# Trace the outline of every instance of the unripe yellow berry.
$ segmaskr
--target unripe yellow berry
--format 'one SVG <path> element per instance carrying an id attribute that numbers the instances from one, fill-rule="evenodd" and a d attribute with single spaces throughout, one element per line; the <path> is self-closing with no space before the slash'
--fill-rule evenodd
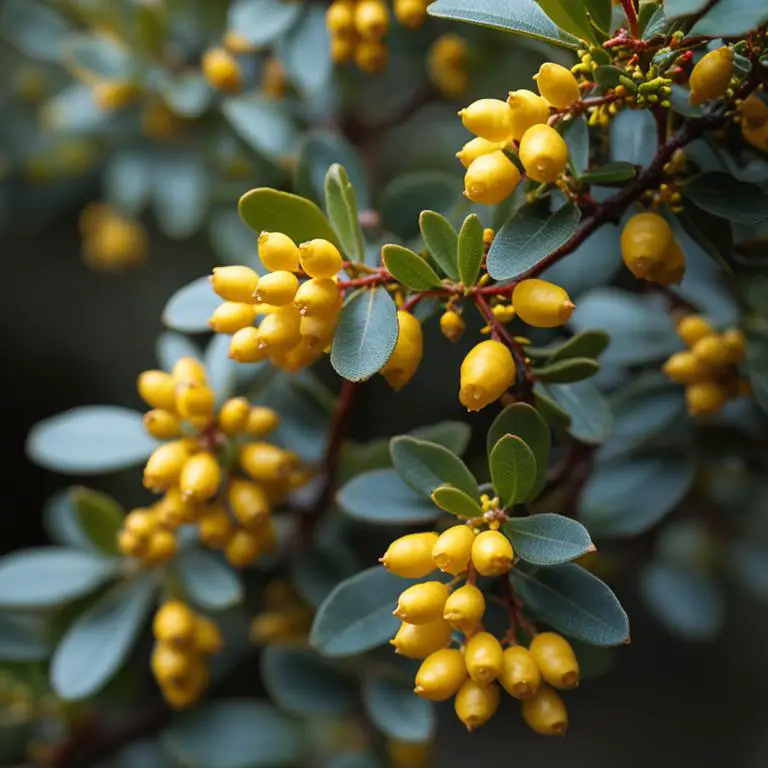
<path id="1" fill-rule="evenodd" d="M 190 446 L 186 440 L 177 440 L 159 446 L 150 456 L 145 466 L 143 480 L 144 486 L 153 491 L 161 491 L 171 487 L 177 483 L 183 467 L 191 454 Z"/>
<path id="2" fill-rule="evenodd" d="M 183 523 L 193 522 L 198 516 L 198 506 L 191 500 L 183 497 L 179 488 L 174 487 L 167 490 L 162 499 L 154 505 L 158 523 L 162 527 L 170 530 L 174 530 Z"/>
<path id="3" fill-rule="evenodd" d="M 555 129 L 545 123 L 530 127 L 521 138 L 519 148 L 519 156 L 529 178 L 541 183 L 554 183 L 564 171 L 568 161 L 568 149 L 564 139 Z"/>
<path id="4" fill-rule="evenodd" d="M 503 656 L 502 669 L 499 679 L 500 683 L 510 696 L 521 700 L 532 697 L 538 689 L 541 683 L 541 673 L 532 655 L 524 646 L 514 645 L 505 650 Z"/>
<path id="5" fill-rule="evenodd" d="M 289 304 L 281 307 L 263 319 L 258 327 L 258 342 L 260 346 L 270 352 L 278 352 L 287 351 L 296 345 L 300 339 L 301 317 L 295 307 Z"/>
<path id="6" fill-rule="evenodd" d="M 507 104 L 512 114 L 512 123 L 511 138 L 518 142 L 530 127 L 546 123 L 549 117 L 550 111 L 549 105 L 545 99 L 529 90 L 522 89 L 508 93 Z"/>
<path id="7" fill-rule="evenodd" d="M 179 682 L 185 679 L 194 661 L 193 655 L 165 642 L 157 642 L 154 647 L 151 656 L 150 667 L 154 676 L 160 685 L 164 685 L 170 682 Z"/>
<path id="8" fill-rule="evenodd" d="M 259 279 L 257 273 L 247 266 L 227 266 L 214 268 L 210 280 L 214 292 L 227 302 L 254 303 L 253 296 L 257 288 Z"/>
<path id="9" fill-rule="evenodd" d="M 216 308 L 209 319 L 208 323 L 212 330 L 217 333 L 228 334 L 233 334 L 237 331 L 252 324 L 256 317 L 257 311 L 253 305 L 240 302 L 224 302 Z"/>
<path id="10" fill-rule="evenodd" d="M 665 253 L 657 275 L 652 271 L 646 279 L 651 279 L 663 286 L 667 286 L 681 283 L 685 273 L 685 255 L 680 243 L 674 239 Z"/>
<path id="11" fill-rule="evenodd" d="M 219 410 L 217 422 L 220 429 L 228 436 L 232 436 L 245 430 L 251 408 L 250 404 L 245 397 L 238 397 L 227 400 Z"/>
<path id="12" fill-rule="evenodd" d="M 380 0 L 359 0 L 354 6 L 354 23 L 357 34 L 364 40 L 378 41 L 386 35 L 389 27 L 389 13 L 386 4 Z"/>
<path id="13" fill-rule="evenodd" d="M 158 529 L 149 537 L 144 555 L 145 562 L 149 564 L 156 564 L 165 562 L 169 560 L 176 554 L 177 548 L 176 538 L 173 532 L 163 529 Z"/>
<path id="14" fill-rule="evenodd" d="M 136 508 L 127 514 L 124 521 L 124 529 L 132 533 L 140 538 L 145 538 L 151 535 L 157 527 L 158 521 L 156 513 L 153 509 L 141 508 Z"/>
<path id="15" fill-rule="evenodd" d="M 742 130 L 758 130 L 768 125 L 768 105 L 760 98 L 752 93 L 748 98 L 742 101 L 738 108 L 738 112 L 741 119 Z"/>
<path id="16" fill-rule="evenodd" d="M 420 322 L 412 313 L 400 310 L 397 314 L 399 330 L 397 340 L 391 356 L 380 372 L 390 386 L 397 391 L 408 383 L 416 372 L 423 356 L 423 336 Z"/>
<path id="17" fill-rule="evenodd" d="M 279 478 L 286 478 L 296 468 L 297 460 L 295 455 L 273 444 L 262 442 L 254 442 L 241 446 L 239 454 L 239 461 L 245 473 L 256 482 L 269 482 Z"/>
<path id="18" fill-rule="evenodd" d="M 207 384 L 205 369 L 203 363 L 198 359 L 191 357 L 181 357 L 174 364 L 171 374 L 176 384 L 197 384 L 203 386 Z"/>
<path id="19" fill-rule="evenodd" d="M 722 334 L 720 338 L 722 344 L 727 351 L 731 364 L 737 364 L 743 361 L 746 356 L 746 340 L 744 335 L 739 329 L 730 329 Z"/>
<path id="20" fill-rule="evenodd" d="M 452 631 L 450 625 L 441 618 L 433 621 L 417 625 L 410 624 L 403 622 L 395 636 L 389 643 L 394 646 L 396 653 L 410 659 L 423 659 L 445 647 L 450 643 Z"/>
<path id="21" fill-rule="evenodd" d="M 701 382 L 688 385 L 685 393 L 688 412 L 694 416 L 715 414 L 723 408 L 729 399 L 728 389 L 716 382 Z"/>
<path id="22" fill-rule="evenodd" d="M 479 157 L 485 155 L 492 153 L 502 148 L 502 144 L 496 142 L 492 142 L 480 137 L 476 137 L 465 143 L 460 151 L 455 154 L 465 168 L 469 168 L 472 162 Z"/>
<path id="23" fill-rule="evenodd" d="M 435 568 L 435 564 L 432 558 L 432 551 L 438 539 L 438 535 L 433 532 L 425 532 L 405 535 L 393 541 L 379 561 L 388 570 L 396 575 L 406 578 L 421 578 L 432 572 Z"/>
<path id="24" fill-rule="evenodd" d="M 227 492 L 227 501 L 234 517 L 245 528 L 257 527 L 264 523 L 269 516 L 271 511 L 269 501 L 263 489 L 254 483 L 246 480 L 233 478 L 230 482 Z"/>
<path id="25" fill-rule="evenodd" d="M 484 687 L 471 679 L 467 679 L 463 684 L 456 695 L 455 702 L 455 711 L 458 718 L 470 732 L 483 725 L 496 713 L 500 700 L 500 688 L 494 683 Z"/>
<path id="26" fill-rule="evenodd" d="M 400 596 L 395 610 L 393 614 L 402 620 L 410 624 L 422 624 L 434 621 L 442 617 L 445 604 L 450 592 L 446 584 L 436 581 L 431 581 L 414 585 L 406 589 Z"/>
<path id="27" fill-rule="evenodd" d="M 680 320 L 676 329 L 679 336 L 687 346 L 692 347 L 701 339 L 716 334 L 710 323 L 703 317 L 699 315 L 688 315 Z"/>
<path id="28" fill-rule="evenodd" d="M 309 351 L 318 352 L 325 348 L 331 342 L 338 318 L 338 312 L 334 310 L 327 313 L 301 317 L 300 325 L 300 333 L 304 344 Z"/>
<path id="29" fill-rule="evenodd" d="M 411 29 L 415 29 L 422 25 L 427 16 L 426 7 L 428 3 L 427 0 L 394 0 L 393 7 L 394 13 L 399 23 L 404 27 Z"/>
<path id="30" fill-rule="evenodd" d="M 123 529 L 119 531 L 117 538 L 118 550 L 126 557 L 140 558 L 145 553 L 147 545 L 147 539 L 141 537 L 130 530 Z"/>
<path id="31" fill-rule="evenodd" d="M 266 345 L 262 345 L 259 335 L 259 329 L 253 326 L 249 326 L 240 330 L 233 334 L 230 342 L 229 353 L 229 357 L 241 363 L 253 363 L 262 361 L 267 359 L 269 355 L 269 351 Z"/>
<path id="32" fill-rule="evenodd" d="M 486 340 L 476 345 L 463 360 L 460 371 L 460 387 L 459 400 L 469 411 L 476 411 L 499 399 L 515 381 L 516 367 L 511 351 L 503 344 L 495 340 Z"/>
<path id="33" fill-rule="evenodd" d="M 299 311 L 302 316 L 325 315 L 335 313 L 339 308 L 341 296 L 337 284 L 331 279 L 310 279 L 300 285 L 293 300 L 294 305 Z"/>
<path id="34" fill-rule="evenodd" d="M 471 551 L 475 536 L 475 531 L 468 525 L 455 525 L 442 532 L 434 542 L 431 552 L 431 556 L 435 564 L 442 571 L 454 575 L 458 575 L 467 571 L 470 561 Z"/>
<path id="35" fill-rule="evenodd" d="M 276 429 L 281 419 L 275 410 L 264 406 L 256 406 L 250 409 L 247 419 L 245 430 L 251 437 L 263 437 Z"/>
<path id="36" fill-rule="evenodd" d="M 502 673 L 503 650 L 498 639 L 488 632 L 481 632 L 476 634 L 465 644 L 465 662 L 469 676 L 480 685 L 487 685 L 494 680 Z"/>
<path id="37" fill-rule="evenodd" d="M 308 343 L 306 339 L 302 339 L 302 341 L 295 347 L 287 352 L 269 356 L 274 365 L 289 373 L 294 373 L 314 363 L 320 356 L 326 344 L 322 344 L 316 347 L 312 343 Z"/>
<path id="38" fill-rule="evenodd" d="M 544 328 L 551 328 L 563 325 L 569 320 L 575 308 L 566 291 L 561 287 L 549 282 L 538 279 L 526 279 L 516 285 L 512 295 L 512 300 L 515 312 L 524 322 L 535 327 Z"/>
<path id="39" fill-rule="evenodd" d="M 329 5 L 325 16 L 326 26 L 332 38 L 348 39 L 354 37 L 355 17 L 355 4 L 347 0 L 335 0 Z"/>
<path id="40" fill-rule="evenodd" d="M 694 66 L 689 79 L 690 95 L 690 103 L 695 106 L 714 99 L 724 96 L 728 88 L 733 72 L 733 51 L 725 46 L 708 53 Z"/>
<path id="41" fill-rule="evenodd" d="M 454 33 L 447 33 L 439 36 L 430 48 L 427 54 L 427 72 L 432 83 L 445 95 L 450 97 L 460 95 L 467 90 L 469 83 L 467 68 L 469 57 L 469 46 L 467 40 Z"/>
<path id="42" fill-rule="evenodd" d="M 519 170 L 503 151 L 498 150 L 488 154 L 481 155 L 474 160 L 467 169 L 464 179 L 464 195 L 471 201 L 483 204 L 490 205 L 501 203 L 514 192 L 521 179 Z"/>
<path id="43" fill-rule="evenodd" d="M 195 656 L 188 674 L 184 680 L 177 683 L 170 681 L 161 687 L 162 694 L 167 704 L 172 708 L 178 710 L 188 708 L 198 700 L 207 686 L 210 677 L 206 665 L 200 657 Z"/>
<path id="44" fill-rule="evenodd" d="M 177 600 L 166 601 L 158 610 L 153 620 L 153 635 L 160 642 L 181 648 L 189 646 L 194 637 L 196 626 L 195 615 L 185 603 Z"/>
<path id="45" fill-rule="evenodd" d="M 448 310 L 440 316 L 440 329 L 445 338 L 451 342 L 455 342 L 459 340 L 465 329 L 465 323 L 461 315 L 453 310 Z"/>
<path id="46" fill-rule="evenodd" d="M 448 598 L 445 603 L 442 616 L 452 627 L 461 631 L 466 634 L 475 629 L 479 624 L 485 612 L 486 604 L 481 590 L 472 584 L 467 583 L 454 591 Z"/>
<path id="47" fill-rule="evenodd" d="M 414 692 L 422 698 L 432 701 L 444 701 L 454 696 L 467 678 L 467 671 L 462 653 L 457 649 L 450 649 L 446 648 L 437 651 L 430 655 L 422 662 L 416 675 Z"/>
<path id="48" fill-rule="evenodd" d="M 540 93 L 551 105 L 559 109 L 567 109 L 580 98 L 580 90 L 575 77 L 569 69 L 558 64 L 549 62 L 542 64 L 538 73 L 534 76 Z"/>
<path id="49" fill-rule="evenodd" d="M 498 99 L 484 98 L 474 102 L 458 112 L 464 126 L 472 133 L 489 141 L 503 144 L 510 140 L 512 129 L 512 113 L 506 102 Z"/>
<path id="50" fill-rule="evenodd" d="M 711 335 L 701 339 L 694 344 L 691 351 L 694 356 L 698 360 L 704 365 L 713 368 L 723 367 L 732 363 L 732 356 L 731 351 L 724 342 L 722 337 L 717 335 Z"/>
<path id="51" fill-rule="evenodd" d="M 299 251 L 297 246 L 290 237 L 282 233 L 263 231 L 258 238 L 259 258 L 268 271 L 284 270 L 293 272 L 299 270 Z"/>
<path id="52" fill-rule="evenodd" d="M 356 48 L 356 38 L 350 34 L 350 37 L 334 36 L 331 39 L 331 43 L 330 56 L 332 61 L 336 63 L 343 63 L 351 61 L 354 55 Z"/>
<path id="53" fill-rule="evenodd" d="M 508 572 L 512 565 L 514 558 L 514 553 L 511 543 L 499 530 L 486 530 L 477 535 L 472 545 L 471 558 L 473 565 L 479 574 L 485 576 L 498 576 Z"/>
<path id="54" fill-rule="evenodd" d="M 553 687 L 566 690 L 575 688 L 579 685 L 580 677 L 579 665 L 574 652 L 567 640 L 559 634 L 552 632 L 544 632 L 535 636 L 531 641 L 529 651 L 539 669 L 544 680 Z"/>
<path id="55" fill-rule="evenodd" d="M 140 374 L 137 381 L 137 386 L 139 394 L 145 402 L 153 408 L 171 412 L 175 412 L 176 390 L 176 384 L 172 376 L 164 371 L 156 370 L 147 370 Z"/>
<path id="56" fill-rule="evenodd" d="M 179 414 L 183 419 L 192 420 L 212 418 L 215 405 L 215 394 L 209 386 L 192 383 L 177 386 L 176 407 Z"/>
<path id="57" fill-rule="evenodd" d="M 664 374 L 673 381 L 685 384 L 690 384 L 697 383 L 711 379 L 713 375 L 711 368 L 705 364 L 690 351 L 684 351 L 672 355 L 665 363 L 662 367 Z"/>
<path id="58" fill-rule="evenodd" d="M 182 426 L 179 417 L 174 413 L 158 408 L 146 412 L 143 418 L 144 426 L 147 432 L 153 437 L 160 440 L 166 440 L 175 438 L 180 436 L 182 432 Z"/>
<path id="59" fill-rule="evenodd" d="M 183 498 L 195 502 L 206 502 L 217 493 L 221 482 L 222 474 L 220 465 L 214 455 L 207 451 L 201 451 L 188 459 L 184 465 L 179 478 L 179 486 Z"/>
<path id="60" fill-rule="evenodd" d="M 278 270 L 262 277 L 259 281 L 255 296 L 256 301 L 276 306 L 283 306 L 292 302 L 299 286 L 299 281 L 295 274 L 286 270 Z"/>
<path id="61" fill-rule="evenodd" d="M 388 49 L 382 41 L 368 40 L 357 43 L 354 52 L 355 63 L 361 71 L 371 74 L 382 72 L 386 68 L 388 59 Z"/>
<path id="62" fill-rule="evenodd" d="M 624 263 L 636 277 L 646 279 L 663 264 L 666 256 L 674 240 L 671 228 L 665 219 L 655 213 L 649 212 L 643 212 L 633 216 L 626 224 L 621 234 L 621 249 Z"/>
<path id="63" fill-rule="evenodd" d="M 197 615 L 196 620 L 194 643 L 197 650 L 204 655 L 211 655 L 220 652 L 224 645 L 224 641 L 221 633 L 217 625 L 210 619 L 204 616 Z"/>
<path id="64" fill-rule="evenodd" d="M 135 83 L 128 81 L 103 81 L 95 84 L 93 90 L 93 100 L 95 105 L 100 109 L 104 111 L 112 111 L 120 109 L 129 105 L 135 102 L 140 92 L 139 86 Z"/>
<path id="65" fill-rule="evenodd" d="M 233 527 L 231 519 L 224 509 L 219 505 L 213 505 L 202 509 L 198 524 L 198 531 L 201 541 L 208 547 L 212 549 L 222 549 L 229 541 L 232 535 Z"/>
<path id="66" fill-rule="evenodd" d="M 522 701 L 521 706 L 522 717 L 528 726 L 538 734 L 546 736 L 564 736 L 568 727 L 568 717 L 566 708 L 562 699 L 556 691 L 546 684 L 541 684 L 533 696 Z"/>
<path id="67" fill-rule="evenodd" d="M 261 540 L 256 532 L 241 528 L 235 530 L 230 539 L 224 547 L 224 554 L 229 563 L 236 568 L 243 568 L 254 562 L 261 552 Z"/>
<path id="68" fill-rule="evenodd" d="M 205 52 L 202 58 L 201 66 L 204 76 L 211 86 L 218 90 L 228 92 L 235 92 L 240 90 L 242 86 L 242 75 L 237 62 L 232 55 L 222 48 L 212 48 Z"/>
<path id="69" fill-rule="evenodd" d="M 222 42 L 225 48 L 231 53 L 237 55 L 246 55 L 255 51 L 257 47 L 241 34 L 232 30 L 227 30 L 222 37 Z"/>

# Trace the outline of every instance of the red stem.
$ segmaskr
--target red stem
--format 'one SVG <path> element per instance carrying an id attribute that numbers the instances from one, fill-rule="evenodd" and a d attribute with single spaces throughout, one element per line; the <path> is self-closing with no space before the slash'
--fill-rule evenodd
<path id="1" fill-rule="evenodd" d="M 622 6 L 629 24 L 630 31 L 633 37 L 638 37 L 638 21 L 637 12 L 634 4 L 634 0 L 622 0 Z"/>

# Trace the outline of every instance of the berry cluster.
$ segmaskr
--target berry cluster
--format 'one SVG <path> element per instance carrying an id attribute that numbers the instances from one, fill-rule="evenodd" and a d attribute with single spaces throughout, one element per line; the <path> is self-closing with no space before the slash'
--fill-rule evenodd
<path id="1" fill-rule="evenodd" d="M 124 217 L 106 203 L 99 202 L 90 204 L 84 208 L 79 217 L 79 226 L 82 239 L 81 248 L 84 262 L 93 269 L 101 271 L 118 271 L 146 261 L 148 251 L 148 239 L 146 231 L 138 221 Z"/>
<path id="2" fill-rule="evenodd" d="M 206 660 L 210 655 L 218 653 L 223 648 L 223 638 L 216 624 L 208 617 L 195 613 L 184 603 L 178 600 L 169 600 L 158 609 L 153 622 L 153 633 L 156 641 L 151 658 L 151 668 L 164 697 L 169 705 L 177 709 L 188 707 L 198 700 L 208 684 L 209 676 Z"/>
<path id="3" fill-rule="evenodd" d="M 259 238 L 259 257 L 270 273 L 261 277 L 245 265 L 215 268 L 211 280 L 214 291 L 225 300 L 214 312 L 208 322 L 216 333 L 232 334 L 230 356 L 239 362 L 250 363 L 269 359 L 275 365 L 291 373 L 312 364 L 320 357 L 332 339 L 341 305 L 341 295 L 335 279 L 342 266 L 342 257 L 336 246 L 327 240 L 316 239 L 297 245 L 286 234 L 262 232 Z M 310 278 L 300 284 L 297 272 Z M 253 324 L 258 316 L 263 316 L 257 328 Z"/>
<path id="4" fill-rule="evenodd" d="M 685 271 L 685 256 L 681 246 L 675 238 L 668 222 L 661 216 L 655 213 L 645 211 L 631 217 L 624 227 L 620 242 L 623 261 L 635 277 L 666 286 L 682 282 Z"/>
<path id="5" fill-rule="evenodd" d="M 311 607 L 304 602 L 291 582 L 281 579 L 274 579 L 265 585 L 261 595 L 262 610 L 254 616 L 250 623 L 249 634 L 251 641 L 258 644 L 281 643 L 291 642 L 296 643 L 306 643 L 314 614 Z"/>
<path id="6" fill-rule="evenodd" d="M 387 66 L 388 52 L 384 39 L 389 31 L 389 11 L 384 0 L 333 0 L 326 13 L 326 23 L 331 39 L 331 57 L 334 62 L 342 63 L 354 60 L 359 69 L 367 73 L 375 73 L 383 71 Z"/>
<path id="7" fill-rule="evenodd" d="M 446 33 L 437 38 L 429 50 L 427 56 L 427 71 L 432 83 L 441 93 L 450 98 L 463 94 L 469 88 L 469 75 L 468 71 L 469 49 L 467 41 L 462 37 L 454 33 Z"/>
<path id="8" fill-rule="evenodd" d="M 415 694 L 432 701 L 444 701 L 453 697 L 456 714 L 470 732 L 485 723 L 496 713 L 500 699 L 499 683 L 509 695 L 522 701 L 522 717 L 533 730 L 544 735 L 564 735 L 568 724 L 565 706 L 555 689 L 573 689 L 579 684 L 579 665 L 568 641 L 551 631 L 534 635 L 528 649 L 518 643 L 513 631 L 505 638 L 507 648 L 491 633 L 482 629 L 482 622 L 486 609 L 485 595 L 475 584 L 476 575 L 491 577 L 504 576 L 514 564 L 514 552 L 509 540 L 493 526 L 478 533 L 472 525 L 454 525 L 439 535 L 433 532 L 410 534 L 395 540 L 381 559 L 383 566 L 397 575 L 408 578 L 424 578 L 437 569 L 454 577 L 450 585 L 438 580 L 421 582 L 406 589 L 400 596 L 394 614 L 403 621 L 391 643 L 397 653 L 411 659 L 423 659 L 415 678 Z M 484 496 L 483 507 L 491 517 L 498 504 Z M 450 647 L 456 632 L 460 638 L 457 649 Z M 464 584 L 454 587 L 463 578 Z"/>
<path id="9" fill-rule="evenodd" d="M 746 343 L 743 333 L 737 329 L 730 329 L 718 334 L 706 319 L 698 315 L 688 315 L 678 323 L 677 332 L 690 350 L 673 354 L 665 363 L 662 370 L 672 380 L 686 385 L 686 401 L 690 415 L 709 415 L 719 412 L 730 399 L 750 394 L 749 381 L 740 376 L 738 366 L 746 357 Z"/>

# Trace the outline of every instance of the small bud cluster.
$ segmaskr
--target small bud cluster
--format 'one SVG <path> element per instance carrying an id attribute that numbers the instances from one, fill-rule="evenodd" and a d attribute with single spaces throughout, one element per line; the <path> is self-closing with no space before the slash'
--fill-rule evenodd
<path id="1" fill-rule="evenodd" d="M 469 49 L 467 41 L 462 37 L 454 33 L 446 33 L 437 38 L 429 50 L 427 56 L 427 71 L 432 83 L 441 93 L 450 98 L 456 97 L 466 92 L 469 86 L 468 62 L 469 56 Z"/>
<path id="2" fill-rule="evenodd" d="M 621 248 L 623 260 L 628 269 L 638 278 L 658 283 L 664 286 L 681 283 L 685 272 L 685 256 L 681 246 L 675 238 L 668 222 L 658 214 L 651 212 L 642 212 L 631 217 L 624 227 L 621 237 Z"/>
<path id="3" fill-rule="evenodd" d="M 388 51 L 384 40 L 390 27 L 389 10 L 384 0 L 333 0 L 326 12 L 326 23 L 331 39 L 331 57 L 334 62 L 342 63 L 354 60 L 357 67 L 362 71 L 368 73 L 377 73 L 385 70 L 388 59 Z M 426 6 L 419 0 L 415 0 L 424 16 Z M 400 0 L 407 3 L 413 0 Z"/>
<path id="4" fill-rule="evenodd" d="M 335 279 L 342 266 L 342 257 L 335 245 L 325 239 L 316 239 L 297 245 L 286 234 L 262 232 L 259 238 L 259 257 L 270 273 L 260 277 L 250 267 L 236 266 L 215 268 L 211 280 L 214 291 L 225 300 L 213 313 L 208 323 L 216 333 L 231 334 L 230 357 L 241 363 L 252 363 L 269 359 L 274 365 L 292 373 L 310 365 L 319 359 L 332 340 L 341 306 L 341 295 Z M 297 274 L 309 277 L 300 283 Z M 253 325 L 260 318 L 258 326 Z"/>
<path id="5" fill-rule="evenodd" d="M 153 623 L 153 633 L 156 641 L 151 655 L 151 669 L 167 703 L 175 709 L 182 709 L 190 706 L 198 700 L 207 686 L 209 679 L 207 657 L 220 652 L 223 646 L 223 639 L 218 627 L 212 620 L 191 610 L 187 604 L 178 600 L 169 600 L 161 605 L 155 615 Z"/>
<path id="6" fill-rule="evenodd" d="M 690 349 L 672 355 L 661 369 L 672 380 L 686 385 L 686 401 L 690 415 L 710 415 L 719 412 L 730 399 L 751 394 L 749 381 L 741 376 L 738 367 L 746 357 L 746 343 L 743 333 L 737 329 L 730 329 L 718 334 L 706 319 L 699 315 L 688 315 L 679 322 L 676 332 Z"/>
<path id="7" fill-rule="evenodd" d="M 146 260 L 149 247 L 147 233 L 139 221 L 124 217 L 106 203 L 98 202 L 87 205 L 80 214 L 79 226 L 82 239 L 81 248 L 83 261 L 92 269 L 100 271 L 118 272 L 142 263 Z"/>

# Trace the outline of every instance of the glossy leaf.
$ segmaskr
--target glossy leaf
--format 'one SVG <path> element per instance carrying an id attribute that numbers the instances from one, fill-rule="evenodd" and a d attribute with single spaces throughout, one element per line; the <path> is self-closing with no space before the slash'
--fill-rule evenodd
<path id="1" fill-rule="evenodd" d="M 607 439 L 611 432 L 613 424 L 613 417 L 607 400 L 591 382 L 585 381 L 571 384 L 552 384 L 547 386 L 545 391 L 565 413 L 567 413 L 571 420 L 567 430 L 574 438 L 591 445 L 597 445 Z"/>
<path id="2" fill-rule="evenodd" d="M 39 0 L 5 0 L 0 11 L 0 36 L 23 53 L 33 58 L 58 63 L 61 59 L 66 41 L 71 31 L 70 26 L 56 10 Z"/>
<path id="3" fill-rule="evenodd" d="M 412 686 L 369 675 L 364 680 L 362 689 L 363 705 L 373 725 L 387 738 L 400 742 L 422 744 L 426 743 L 433 737 L 436 726 L 436 719 L 433 704 L 413 694 Z"/>
<path id="4" fill-rule="evenodd" d="M 589 166 L 590 149 L 589 132 L 585 118 L 576 118 L 568 123 L 565 135 L 566 142 L 568 146 L 570 161 L 572 167 L 575 172 L 576 176 L 580 178 L 587 170 Z"/>
<path id="5" fill-rule="evenodd" d="M 690 200 L 699 208 L 711 214 L 734 222 L 748 225 L 757 223 L 768 218 L 768 193 L 757 185 L 737 180 L 730 173 L 720 172 L 708 172 L 695 177 L 680 187 L 685 198 Z"/>
<path id="6" fill-rule="evenodd" d="M 385 266 L 398 282 L 413 290 L 420 291 L 440 286 L 440 279 L 434 270 L 424 258 L 407 248 L 399 245 L 388 244 L 383 246 L 381 253 Z"/>
<path id="7" fill-rule="evenodd" d="M 727 272 L 733 272 L 730 263 L 734 248 L 732 228 L 730 222 L 716 216 L 709 215 L 693 205 L 687 205 L 677 216 L 685 231 L 698 246 L 719 266 Z"/>
<path id="8" fill-rule="evenodd" d="M 637 167 L 631 163 L 619 161 L 610 163 L 596 167 L 582 174 L 580 180 L 585 184 L 600 186 L 610 186 L 616 184 L 622 184 L 635 178 L 637 174 Z"/>
<path id="9" fill-rule="evenodd" d="M 278 55 L 289 79 L 301 93 L 316 95 L 322 93 L 324 88 L 328 88 L 333 70 L 333 64 L 331 56 L 331 43 L 325 20 L 325 9 L 310 3 L 305 5 L 304 13 L 298 21 L 280 41 L 277 47 Z"/>
<path id="10" fill-rule="evenodd" d="M 471 437 L 471 428 L 466 422 L 447 420 L 413 429 L 407 434 L 417 439 L 439 444 L 458 456 L 464 455 Z"/>
<path id="11" fill-rule="evenodd" d="M 221 104 L 221 111 L 237 134 L 257 152 L 269 159 L 278 160 L 292 154 L 298 137 L 296 124 L 286 109 L 279 103 L 260 96 L 243 95 L 227 97 Z"/>
<path id="12" fill-rule="evenodd" d="M 698 13 L 704 9 L 709 4 L 709 0 L 665 0 L 664 7 L 665 16 L 670 19 L 673 19 Z"/>
<path id="13" fill-rule="evenodd" d="M 629 621 L 627 615 L 615 595 L 607 585 L 595 576 L 576 564 L 567 563 L 537 570 L 531 575 L 518 568 L 510 572 L 510 579 L 515 590 L 537 619 L 552 626 L 555 630 L 597 646 L 609 646 L 618 645 L 629 641 Z"/>
<path id="14" fill-rule="evenodd" d="M 431 497 L 435 505 L 444 511 L 459 517 L 468 518 L 478 517 L 482 515 L 482 510 L 476 498 L 470 496 L 463 491 L 449 484 L 445 484 L 440 486 L 433 491 Z"/>
<path id="15" fill-rule="evenodd" d="M 560 0 L 537 0 L 539 5 L 553 22 L 561 29 L 580 39 L 588 41 L 595 39 L 594 31 L 589 21 L 584 3 L 580 0 L 564 3 Z"/>
<path id="16" fill-rule="evenodd" d="M 532 372 L 536 378 L 544 382 L 553 383 L 572 383 L 592 377 L 599 371 L 600 367 L 598 363 L 590 358 L 580 357 L 575 357 L 549 363 L 545 366 L 534 368 Z"/>
<path id="17" fill-rule="evenodd" d="M 119 556 L 119 550 L 117 544 L 117 536 L 124 522 L 124 512 L 120 505 L 110 496 L 84 487 L 74 487 L 69 492 L 70 500 L 74 507 L 74 516 L 77 524 L 96 549 L 102 553 L 111 556 Z"/>
<path id="18" fill-rule="evenodd" d="M 335 163 L 328 169 L 325 180 L 325 197 L 329 220 L 337 233 L 344 253 L 352 260 L 364 261 L 363 238 L 359 223 L 355 193 L 345 169 L 339 163 Z"/>
<path id="19" fill-rule="evenodd" d="M 519 437 L 515 435 L 506 435 L 499 440 L 490 453 L 489 459 L 492 483 L 503 508 L 510 508 L 529 497 L 536 480 L 537 472 L 536 459 L 530 447 Z"/>
<path id="20" fill-rule="evenodd" d="M 458 264 L 458 235 L 449 221 L 442 215 L 434 211 L 426 210 L 419 215 L 419 225 L 426 248 L 435 262 L 444 274 L 455 280 L 459 279 Z"/>
<path id="21" fill-rule="evenodd" d="M 302 9 L 302 3 L 286 3 L 279 0 L 235 0 L 229 7 L 227 22 L 227 28 L 246 39 L 251 44 L 256 46 L 270 43 L 285 33 L 298 18 Z"/>
<path id="22" fill-rule="evenodd" d="M 484 229 L 479 217 L 475 214 L 471 214 L 464 221 L 459 233 L 458 246 L 458 268 L 461 281 L 464 286 L 473 286 L 476 282 L 480 273 L 484 250 L 484 242 L 483 237 Z"/>
<path id="23" fill-rule="evenodd" d="M 243 586 L 237 573 L 226 563 L 213 553 L 202 549 L 190 548 L 180 554 L 174 561 L 181 585 L 189 599 L 204 609 L 221 610 L 238 604 L 243 598 Z"/>
<path id="24" fill-rule="evenodd" d="M 608 333 L 598 330 L 586 330 L 575 335 L 557 349 L 549 359 L 549 363 L 576 358 L 589 358 L 595 360 L 604 352 L 609 345 L 611 340 Z"/>
<path id="25" fill-rule="evenodd" d="M 541 384 L 535 384 L 533 392 L 534 405 L 549 425 L 560 428 L 567 429 L 571 423 L 571 417 L 547 392 Z"/>
<path id="26" fill-rule="evenodd" d="M 613 6 L 611 0 L 584 0 L 584 4 L 590 16 L 592 21 L 602 32 L 611 33 L 612 14 Z"/>
<path id="27" fill-rule="evenodd" d="M 176 291 L 166 304 L 163 311 L 162 320 L 167 327 L 185 333 L 199 333 L 209 331 L 210 327 L 208 321 L 213 311 L 222 303 L 222 299 L 214 293 L 208 275 L 197 279 Z"/>
<path id="28" fill-rule="evenodd" d="M 511 518 L 503 525 L 502 529 L 511 542 L 516 555 L 525 561 L 535 565 L 550 566 L 571 561 L 595 549 L 587 529 L 580 523 L 572 519 L 557 514 L 543 513 L 519 518 Z"/>
<path id="29" fill-rule="evenodd" d="M 709 9 L 697 22 L 689 32 L 690 36 L 699 35 L 712 35 L 716 37 L 745 35 L 768 20 L 768 9 L 761 3 L 756 4 L 751 0 L 720 0 L 717 4 Z"/>

